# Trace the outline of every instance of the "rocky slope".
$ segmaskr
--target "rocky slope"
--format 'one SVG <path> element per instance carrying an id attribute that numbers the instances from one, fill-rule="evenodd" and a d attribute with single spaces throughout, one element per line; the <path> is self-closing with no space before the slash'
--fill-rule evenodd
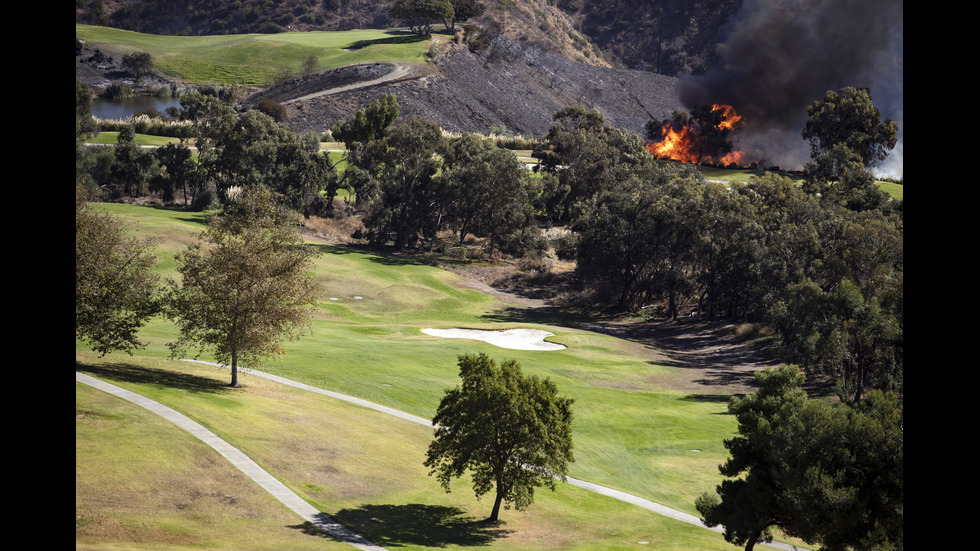
<path id="1" fill-rule="evenodd" d="M 485 50 L 473 52 L 461 44 L 443 43 L 429 66 L 414 68 L 395 80 L 294 101 L 299 98 L 356 82 L 372 81 L 393 70 L 393 66 L 377 65 L 338 69 L 301 82 L 263 92 L 252 97 L 252 103 L 264 95 L 288 106 L 288 124 L 299 130 L 325 131 L 337 121 L 349 119 L 355 111 L 386 94 L 395 93 L 402 108 L 401 117 L 425 116 L 449 131 L 485 133 L 493 129 L 519 135 L 542 136 L 550 128 L 553 112 L 569 105 L 581 105 L 604 114 L 607 124 L 641 134 L 645 123 L 651 118 L 664 118 L 682 107 L 676 91 L 676 79 L 648 72 L 598 67 L 568 60 L 499 35 Z"/>

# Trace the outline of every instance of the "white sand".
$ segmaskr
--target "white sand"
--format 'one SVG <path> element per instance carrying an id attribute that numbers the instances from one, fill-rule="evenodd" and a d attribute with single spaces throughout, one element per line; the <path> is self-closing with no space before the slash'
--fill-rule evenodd
<path id="1" fill-rule="evenodd" d="M 564 345 L 543 341 L 547 337 L 554 336 L 554 334 L 543 330 L 523 329 L 514 329 L 502 331 L 494 331 L 463 329 L 423 329 L 422 332 L 431 336 L 477 340 L 485 342 L 503 348 L 519 350 L 557 350 L 566 349 Z"/>

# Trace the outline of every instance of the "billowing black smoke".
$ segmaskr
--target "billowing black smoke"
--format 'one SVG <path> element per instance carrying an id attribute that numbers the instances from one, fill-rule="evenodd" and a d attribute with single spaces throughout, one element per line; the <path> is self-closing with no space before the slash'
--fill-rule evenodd
<path id="1" fill-rule="evenodd" d="M 743 0 L 740 8 L 730 23 L 730 30 L 722 51 L 723 65 L 703 75 L 686 77 L 681 80 L 681 98 L 688 107 L 714 103 L 731 104 L 748 123 L 738 138 L 737 146 L 745 152 L 747 160 L 763 160 L 788 168 L 799 168 L 809 157 L 809 147 L 801 138 L 808 105 L 822 98 L 827 90 L 850 86 L 871 88 L 871 98 L 884 116 L 899 123 L 900 141 L 890 160 L 898 154 L 900 166 L 903 98 L 903 0 Z"/>

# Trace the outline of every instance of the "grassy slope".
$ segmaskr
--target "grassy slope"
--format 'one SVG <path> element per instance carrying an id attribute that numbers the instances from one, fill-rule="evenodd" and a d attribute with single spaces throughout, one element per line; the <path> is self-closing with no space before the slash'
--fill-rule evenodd
<path id="1" fill-rule="evenodd" d="M 117 56 L 136 51 L 147 51 L 154 57 L 154 70 L 170 77 L 190 82 L 254 85 L 266 85 L 282 67 L 298 73 L 304 59 L 312 55 L 318 59 L 320 70 L 355 64 L 379 62 L 408 63 L 424 63 L 430 40 L 409 36 L 399 30 L 367 30 L 320 32 L 190 37 L 159 36 L 111 28 L 76 24 L 76 37 L 85 40 L 88 47 L 97 48 Z M 353 45 L 364 46 L 354 51 L 345 51 Z"/>
<path id="2" fill-rule="evenodd" d="M 644 362 L 633 355 L 631 345 L 610 337 L 550 326 L 556 337 L 551 339 L 570 346 L 569 351 L 538 353 L 505 350 L 472 341 L 435 339 L 419 332 L 426 326 L 499 328 L 522 326 L 520 312 L 502 310 L 503 306 L 485 295 L 456 287 L 457 276 L 422 264 L 397 261 L 340 248 L 326 247 L 316 272 L 327 292 L 313 324 L 313 334 L 291 344 L 289 354 L 264 366 L 264 370 L 322 387 L 355 395 L 425 417 L 431 417 L 445 388 L 457 384 L 456 354 L 483 351 L 496 358 L 517 358 L 527 372 L 554 378 L 562 393 L 574 398 L 576 460 L 570 475 L 626 490 L 692 513 L 694 496 L 718 483 L 717 465 L 726 457 L 721 441 L 732 434 L 734 422 L 725 412 L 725 399 L 666 391 L 661 383 L 669 382 L 671 370 Z M 162 273 L 173 274 L 172 255 L 189 243 L 201 228 L 199 216 L 170 210 L 107 204 L 105 209 L 139 223 L 138 232 L 156 237 Z M 136 361 L 155 362 L 167 355 L 166 343 L 174 335 L 171 324 L 158 319 L 143 332 L 150 346 Z M 426 496 L 420 503 L 430 504 L 440 492 L 435 481 L 418 472 L 421 460 L 388 453 L 415 469 L 405 491 Z M 253 403 L 248 398 L 243 402 L 208 401 L 197 415 L 222 417 Z M 327 472 L 334 468 L 334 455 L 304 449 L 288 457 L 311 462 Z M 466 514 L 479 516 L 486 503 L 476 502 L 465 488 L 453 495 Z M 353 447 L 386 455 L 376 436 L 350 433 Z M 176 401 L 192 398 L 181 390 L 146 382 L 147 386 Z M 620 507 L 588 495 L 573 498 L 608 512 Z M 262 382 L 246 375 L 244 397 L 249 397 Z M 368 497 L 357 493 L 345 507 L 362 506 Z M 199 369 L 162 361 L 162 366 L 182 372 Z M 250 445 L 251 435 L 233 436 L 237 444 Z M 427 432 L 423 429 L 414 446 L 424 448 Z M 79 345 L 76 358 L 91 359 Z M 328 511 L 335 502 L 326 499 L 321 506 Z M 597 519 L 588 529 L 611 523 Z M 273 471 L 293 469 L 286 461 Z M 211 377 L 224 378 L 225 374 L 212 369 Z M 562 515 L 586 514 L 577 509 Z M 280 475 L 294 485 L 302 482 Z M 246 418 L 241 424 L 247 428 L 253 423 Z M 378 506 L 392 501 L 379 497 Z M 374 492 L 368 483 L 362 492 Z M 315 484 L 329 492 L 329 485 Z M 131 362 L 124 356 L 115 361 Z"/>
<path id="3" fill-rule="evenodd" d="M 369 410 L 258 379 L 251 380 L 244 391 L 226 388 L 224 371 L 205 366 L 142 358 L 103 362 L 83 353 L 77 358 L 88 372 L 167 404 L 201 422 L 243 451 L 326 514 L 388 549 L 461 549 L 478 545 L 492 549 L 626 549 L 646 540 L 661 549 L 730 549 L 719 535 L 563 484 L 556 492 L 542 491 L 527 512 L 504 511 L 502 526 L 490 528 L 479 521 L 488 514 L 491 500 L 476 501 L 463 480 L 447 495 L 421 465 L 430 434 L 429 429 Z M 269 549 L 346 548 L 320 536 L 305 532 L 297 519 L 214 453 L 186 434 L 134 406 L 81 385 L 76 385 L 76 544 L 78 549 Z"/>

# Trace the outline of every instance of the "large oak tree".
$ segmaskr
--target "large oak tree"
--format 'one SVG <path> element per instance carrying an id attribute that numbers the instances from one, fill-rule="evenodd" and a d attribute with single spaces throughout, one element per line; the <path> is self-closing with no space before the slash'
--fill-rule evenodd
<path id="1" fill-rule="evenodd" d="M 495 499 L 489 521 L 497 522 L 502 503 L 512 504 L 518 510 L 525 510 L 533 502 L 534 489 L 543 485 L 554 490 L 558 479 L 564 480 L 568 463 L 572 462 L 571 409 L 572 400 L 558 395 L 556 387 L 552 381 L 522 374 L 519 364 L 513 360 L 497 363 L 484 354 L 477 356 L 463 355 L 458 358 L 462 385 L 447 390 L 433 420 L 436 429 L 434 438 L 429 447 L 425 464 L 449 492 L 451 480 L 471 470 L 475 495 L 479 497 L 495 489 Z"/>

